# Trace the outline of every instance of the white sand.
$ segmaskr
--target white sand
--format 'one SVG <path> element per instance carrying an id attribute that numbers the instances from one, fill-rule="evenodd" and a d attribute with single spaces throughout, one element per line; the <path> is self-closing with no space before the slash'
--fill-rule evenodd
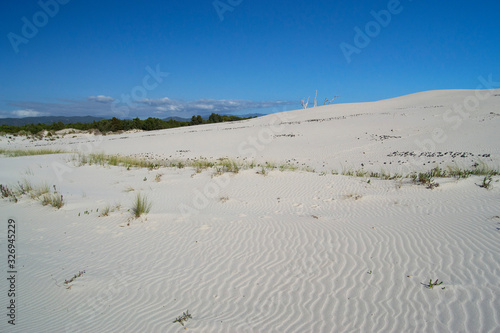
<path id="1" fill-rule="evenodd" d="M 16 220 L 16 326 L 7 324 L 8 284 L 0 283 L 0 300 L 4 313 L 0 322 L 0 332 L 179 332 L 184 328 L 173 320 L 188 309 L 192 316 L 184 325 L 190 332 L 500 332 L 500 177 L 495 177 L 490 190 L 478 187 L 483 177 L 435 179 L 441 185 L 431 191 L 406 179 L 400 181 L 332 175 L 331 170 L 361 169 L 405 173 L 452 165 L 471 169 L 474 162 L 500 168 L 500 90 L 480 91 L 489 96 L 471 108 L 453 109 L 453 105 L 473 105 L 476 90 L 426 92 L 372 103 L 334 105 L 277 114 L 246 121 L 96 137 L 68 137 L 50 142 L 0 138 L 0 149 L 46 148 L 175 159 L 229 157 L 238 161 L 288 163 L 312 168 L 316 171 L 271 171 L 265 176 L 256 173 L 260 168 L 215 176 L 212 168 L 196 174 L 192 168 L 130 169 L 111 166 L 76 166 L 69 161 L 72 154 L 0 158 L 0 183 L 12 186 L 26 178 L 36 185 L 45 182 L 64 194 L 65 205 L 59 210 L 23 196 L 18 203 L 0 200 L 0 237 L 1 251 L 0 269 L 7 275 L 7 218 Z M 152 203 L 151 212 L 135 220 L 129 211 L 137 193 L 146 194 Z M 82 270 L 87 271 L 66 289 L 63 282 Z M 100 215 L 106 206 L 122 205 L 105 217 Z M 445 282 L 431 290 L 424 286 L 431 279 Z"/>

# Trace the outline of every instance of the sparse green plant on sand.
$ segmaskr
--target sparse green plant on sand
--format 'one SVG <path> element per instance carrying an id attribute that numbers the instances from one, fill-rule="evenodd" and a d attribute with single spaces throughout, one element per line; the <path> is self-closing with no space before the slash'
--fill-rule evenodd
<path id="1" fill-rule="evenodd" d="M 478 186 L 482 188 L 489 189 L 492 187 L 491 183 L 493 180 L 494 179 L 490 176 L 485 176 L 481 184 L 477 184 Z"/>
<path id="2" fill-rule="evenodd" d="M 222 167 L 222 170 L 221 170 L 223 173 L 226 172 L 238 173 L 240 169 L 240 168 L 236 161 L 231 160 L 227 158 L 222 158 L 224 159 L 220 159 L 218 163 L 218 166 Z"/>
<path id="3" fill-rule="evenodd" d="M 148 170 L 153 171 L 151 170 L 156 170 L 160 168 L 160 164 L 156 163 L 150 163 L 148 166 Z"/>
<path id="4" fill-rule="evenodd" d="M 64 284 L 66 285 L 66 289 L 70 289 L 72 285 L 70 285 L 74 280 L 82 276 L 87 272 L 84 269 L 83 271 L 79 271 L 78 274 L 76 274 L 71 278 L 69 280 L 65 280 Z"/>
<path id="5" fill-rule="evenodd" d="M 139 193 L 138 193 L 134 202 L 134 206 L 132 208 L 132 212 L 135 217 L 138 218 L 143 214 L 149 213 L 152 204 L 151 203 L 146 196 L 144 196 Z"/>
<path id="6" fill-rule="evenodd" d="M 103 166 L 107 165 L 118 166 L 125 166 L 129 171 L 131 167 L 147 168 L 154 169 L 160 166 L 155 163 L 139 158 L 135 158 L 130 156 L 108 155 L 102 153 L 86 154 L 80 153 L 74 156 L 70 159 L 75 162 L 80 166 L 93 164 Z"/>
<path id="7" fill-rule="evenodd" d="M 277 168 L 277 167 L 276 163 L 272 162 L 266 162 L 265 165 L 266 169 L 271 170 L 273 170 Z"/>
<path id="8" fill-rule="evenodd" d="M 423 173 L 414 173 L 410 175 L 410 177 L 416 185 L 417 184 L 418 184 L 426 186 L 426 188 L 431 189 L 432 189 L 439 186 L 439 184 L 435 182 L 434 178 L 434 173 L 431 169 L 431 171 Z"/>
<path id="9" fill-rule="evenodd" d="M 267 169 L 263 166 L 261 167 L 261 171 L 259 171 L 256 173 L 263 175 L 263 176 L 267 176 L 268 174 L 268 173 Z"/>
<path id="10" fill-rule="evenodd" d="M 161 180 L 161 178 L 163 175 L 162 173 L 158 173 L 155 177 L 155 181 L 158 182 L 162 181 Z"/>
<path id="11" fill-rule="evenodd" d="M 443 281 L 439 282 L 437 278 L 433 283 L 432 279 L 430 279 L 429 284 L 425 284 L 421 283 L 429 289 L 433 289 L 435 286 L 439 286 L 443 284 Z M 444 289 L 445 289 L 445 287 L 441 288 Z"/>
<path id="12" fill-rule="evenodd" d="M 107 207 L 106 205 L 102 211 L 101 210 L 101 215 L 99 216 L 108 216 L 111 210 L 110 206 L 108 204 Z"/>
<path id="13" fill-rule="evenodd" d="M 37 186 L 33 186 L 31 182 L 25 179 L 23 181 L 18 183 L 14 190 L 5 185 L 0 185 L 0 192 L 2 197 L 7 198 L 11 201 L 17 202 L 19 197 L 25 195 L 29 195 L 33 199 L 38 199 L 42 197 L 41 202 L 45 205 L 50 204 L 58 208 L 62 207 L 63 203 L 62 195 L 58 194 L 54 186 L 54 193 L 50 193 L 50 189 L 48 185 L 44 184 Z"/>
<path id="14" fill-rule="evenodd" d="M 212 168 L 215 164 L 212 162 L 204 160 L 196 160 L 192 162 L 192 167 L 195 169 L 196 173 L 200 173 L 204 170 L 210 168 Z"/>
<path id="15" fill-rule="evenodd" d="M 294 165 L 286 163 L 284 164 L 282 164 L 279 166 L 279 170 L 283 172 L 288 170 L 289 171 L 294 171 L 298 169 L 298 167 Z"/>
<path id="16" fill-rule="evenodd" d="M 64 199 L 62 194 L 55 192 L 57 193 L 47 193 L 45 194 L 41 197 L 41 201 L 42 205 L 50 205 L 56 208 L 60 209 L 64 204 Z"/>
<path id="17" fill-rule="evenodd" d="M 186 312 L 184 312 L 182 316 L 177 317 L 173 322 L 174 323 L 178 322 L 183 326 L 184 326 L 184 322 L 188 320 L 188 319 L 192 319 L 192 315 L 190 314 L 189 313 L 187 309 Z"/>

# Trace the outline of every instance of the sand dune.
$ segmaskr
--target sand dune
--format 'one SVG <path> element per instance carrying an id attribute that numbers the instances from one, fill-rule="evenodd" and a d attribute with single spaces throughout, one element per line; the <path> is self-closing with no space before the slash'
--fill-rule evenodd
<path id="1" fill-rule="evenodd" d="M 496 175 L 489 190 L 479 187 L 484 177 L 474 176 L 465 179 L 437 178 L 438 188 L 429 189 L 406 178 L 392 180 L 331 174 L 333 170 L 370 170 L 404 174 L 452 165 L 470 169 L 479 164 L 498 170 L 500 164 L 499 127 L 500 90 L 485 91 L 455 90 L 425 92 L 372 103 L 332 105 L 271 115 L 247 121 L 108 136 L 67 138 L 45 143 L 0 138 L 0 149 L 50 148 L 91 153 L 131 155 L 156 160 L 186 161 L 203 157 L 213 161 L 224 156 L 243 164 L 252 162 L 295 165 L 304 169 L 279 171 L 279 167 L 262 175 L 260 166 L 219 174 L 213 167 L 198 173 L 192 168 L 161 167 L 156 169 L 90 165 L 76 166 L 71 153 L 51 155 L 0 158 L 1 184 L 12 186 L 26 178 L 34 185 L 45 183 L 63 193 L 65 204 L 60 210 L 41 203 L 22 195 L 17 203 L 0 200 L 2 224 L 0 239 L 6 257 L 7 218 L 16 220 L 17 238 L 16 326 L 9 325 L 5 316 L 0 322 L 1 332 L 175 332 L 179 331 L 208 332 L 499 332 L 500 322 L 500 184 Z M 135 219 L 130 212 L 138 192 L 146 196 L 152 204 L 150 212 Z M 173 321 L 188 310 L 193 315 L 183 325 Z M 7 304 L 7 283 L 0 284 L 1 299 Z M 431 289 L 425 286 L 431 278 L 444 283 Z M 63 282 L 84 269 L 85 273 L 69 284 Z M 0 262 L 1 271 L 8 272 L 6 259 Z M 106 207 L 110 207 L 109 216 L 101 216 Z"/>

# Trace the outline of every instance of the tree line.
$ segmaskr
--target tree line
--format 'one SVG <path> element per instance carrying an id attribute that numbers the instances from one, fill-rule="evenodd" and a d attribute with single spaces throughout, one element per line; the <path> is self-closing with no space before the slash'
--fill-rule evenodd
<path id="1" fill-rule="evenodd" d="M 36 134 L 42 131 L 58 131 L 63 129 L 70 128 L 84 131 L 93 130 L 98 130 L 103 133 L 110 132 L 126 131 L 135 129 L 148 131 L 172 128 L 185 126 L 189 126 L 213 123 L 237 121 L 253 118 L 253 117 L 244 118 L 235 116 L 221 115 L 213 113 L 205 120 L 200 115 L 192 116 L 191 121 L 182 121 L 173 119 L 167 120 L 150 117 L 144 120 L 138 118 L 121 120 L 115 117 L 98 121 L 94 121 L 90 123 L 81 123 L 81 122 L 65 124 L 61 121 L 50 124 L 29 124 L 21 126 L 0 125 L 0 133 L 16 134 L 17 133 Z"/>

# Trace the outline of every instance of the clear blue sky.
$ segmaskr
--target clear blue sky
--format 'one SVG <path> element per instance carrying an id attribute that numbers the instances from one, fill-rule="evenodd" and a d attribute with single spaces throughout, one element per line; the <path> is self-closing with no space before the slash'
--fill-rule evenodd
<path id="1" fill-rule="evenodd" d="M 0 15 L 0 117 L 43 115 L 84 115 L 128 117 L 158 117 L 204 115 L 212 112 L 241 114 L 252 112 L 266 113 L 300 108 L 300 98 L 311 96 L 310 106 L 317 89 L 319 104 L 335 95 L 342 95 L 334 103 L 374 101 L 422 91 L 440 89 L 473 89 L 481 85 L 477 77 L 492 75 L 493 81 L 500 81 L 500 3 L 496 1 L 369 1 L 263 1 L 253 0 L 137 1 L 51 0 L 31 1 L 2 1 Z M 383 11 L 378 23 L 372 13 Z M 359 31 L 369 36 L 355 38 Z"/>

